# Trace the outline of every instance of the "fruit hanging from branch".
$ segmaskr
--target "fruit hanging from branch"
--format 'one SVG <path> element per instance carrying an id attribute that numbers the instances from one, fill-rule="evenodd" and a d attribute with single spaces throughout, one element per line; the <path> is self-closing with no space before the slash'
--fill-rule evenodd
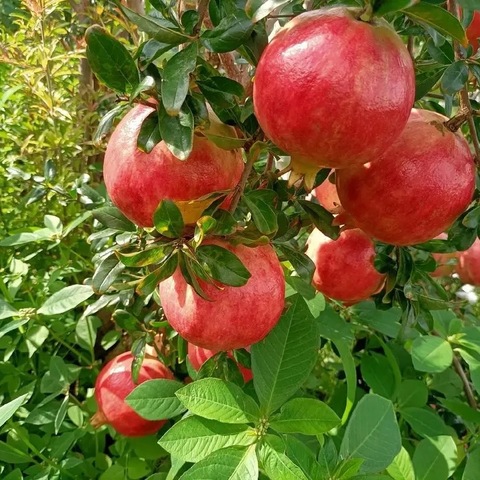
<path id="1" fill-rule="evenodd" d="M 406 123 L 413 105 L 415 85 L 412 60 L 401 39 L 385 21 L 376 19 L 366 22 L 359 19 L 357 11 L 341 7 L 321 9 L 299 15 L 286 24 L 276 35 L 263 53 L 255 73 L 253 95 L 255 114 L 267 137 L 292 156 L 293 182 L 303 175 L 308 188 L 312 189 L 315 173 L 322 167 L 342 168 L 374 161 L 399 136 Z"/>
<path id="2" fill-rule="evenodd" d="M 285 283 L 282 268 L 273 248 L 269 244 L 252 248 L 241 245 L 234 246 L 226 241 L 218 239 L 205 240 L 202 245 L 217 245 L 226 249 L 233 253 L 240 259 L 251 275 L 246 284 L 238 287 L 226 286 L 218 286 L 198 280 L 201 286 L 210 301 L 200 297 L 186 281 L 179 267 L 171 277 L 160 283 L 159 292 L 165 315 L 171 326 L 184 338 L 189 342 L 200 347 L 215 351 L 224 351 L 247 347 L 263 339 L 278 321 L 283 310 L 284 305 Z"/>
<path id="3" fill-rule="evenodd" d="M 173 375 L 170 370 L 157 359 L 149 358 L 144 359 L 139 371 L 137 384 L 134 383 L 132 376 L 132 364 L 134 357 L 130 352 L 126 352 L 109 361 L 102 369 L 96 380 L 95 387 L 95 396 L 99 409 L 92 419 L 92 425 L 98 427 L 104 424 L 109 424 L 119 433 L 125 436 L 134 437 L 155 434 L 164 424 L 166 420 L 151 421 L 141 417 L 125 402 L 125 398 L 132 392 L 137 385 L 152 379 L 173 379 Z"/>
<path id="4" fill-rule="evenodd" d="M 434 112 L 414 109 L 404 131 L 388 150 L 375 161 L 364 165 L 336 171 L 337 191 L 342 205 L 353 224 L 375 239 L 392 245 L 403 246 L 412 245 L 430 240 L 446 230 L 471 202 L 475 184 L 475 166 L 469 146 L 460 132 L 451 132 L 445 125 L 447 118 Z M 341 215 L 335 220 L 341 223 Z"/>
<path id="5" fill-rule="evenodd" d="M 237 150 L 223 150 L 203 136 L 195 135 L 192 151 L 186 160 L 180 160 L 173 155 L 162 140 L 148 154 L 138 148 L 137 141 L 143 122 L 156 110 L 151 107 L 139 104 L 129 111 L 116 128 L 109 141 L 105 155 L 104 176 L 107 191 L 113 203 L 121 210 L 124 215 L 138 225 L 144 227 L 153 227 L 153 214 L 161 200 L 168 199 L 174 201 L 181 211 L 185 224 L 194 224 L 204 210 L 214 201 L 216 197 L 200 199 L 215 192 L 234 189 L 240 179 L 244 166 L 241 153 Z M 236 136 L 234 129 L 224 125 L 220 126 L 230 131 L 230 136 Z M 210 122 L 217 122 L 212 117 Z"/>

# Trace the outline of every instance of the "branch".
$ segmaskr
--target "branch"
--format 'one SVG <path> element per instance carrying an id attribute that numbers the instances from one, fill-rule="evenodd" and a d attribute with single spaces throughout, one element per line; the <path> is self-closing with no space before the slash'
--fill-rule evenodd
<path id="1" fill-rule="evenodd" d="M 237 186 L 234 194 L 232 200 L 229 210 L 232 214 L 236 210 L 237 206 L 245 188 L 248 178 L 252 170 L 254 164 L 258 157 L 258 153 L 254 154 L 253 152 L 249 152 L 247 162 L 238 185 Z"/>
<path id="2" fill-rule="evenodd" d="M 460 361 L 456 355 L 454 355 L 453 360 L 453 365 L 456 372 L 462 381 L 465 394 L 468 400 L 469 405 L 476 410 L 477 408 L 477 403 L 474 395 L 468 378 L 462 366 Z"/>
<path id="3" fill-rule="evenodd" d="M 197 11 L 199 16 L 199 19 L 193 30 L 193 36 L 198 35 L 200 31 L 204 21 L 208 8 L 209 0 L 199 0 L 198 7 Z"/>

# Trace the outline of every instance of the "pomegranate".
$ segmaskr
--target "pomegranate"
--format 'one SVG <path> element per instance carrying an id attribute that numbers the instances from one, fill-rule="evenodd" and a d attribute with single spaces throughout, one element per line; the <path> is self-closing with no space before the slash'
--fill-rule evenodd
<path id="1" fill-rule="evenodd" d="M 319 204 L 331 213 L 338 213 L 341 208 L 340 203 L 337 192 L 335 182 L 331 182 L 332 173 L 324 182 L 315 188 L 313 193 L 317 200 Z"/>
<path id="2" fill-rule="evenodd" d="M 201 348 L 189 343 L 188 346 L 188 356 L 189 360 L 195 370 L 199 370 L 206 361 L 212 357 L 219 352 Z M 243 377 L 245 382 L 250 381 L 253 377 L 251 369 L 245 367 L 238 363 L 237 364 L 239 369 Z M 233 359 L 234 359 L 232 354 L 228 352 L 228 356 Z"/>
<path id="3" fill-rule="evenodd" d="M 455 269 L 455 263 L 452 261 L 458 257 L 458 252 L 453 252 L 451 253 L 433 253 L 432 255 L 435 260 L 437 264 L 437 268 L 430 274 L 433 277 L 445 277 L 451 275 Z M 449 237 L 446 233 L 443 233 L 434 238 L 438 239 L 445 240 Z"/>
<path id="4" fill-rule="evenodd" d="M 104 168 L 104 178 L 108 194 L 113 202 L 125 216 L 138 225 L 144 227 L 153 227 L 153 214 L 161 200 L 168 199 L 174 201 L 180 209 L 186 224 L 195 223 L 203 211 L 211 204 L 214 199 L 197 199 L 217 191 L 233 189 L 237 184 L 243 171 L 243 162 L 241 153 L 236 150 L 223 150 L 204 137 L 194 136 L 193 150 L 187 159 L 183 161 L 176 158 L 168 149 L 163 141 L 157 144 L 149 154 L 137 149 L 137 139 L 143 122 L 155 109 L 145 105 L 136 105 L 121 121 L 110 138 L 105 155 Z M 235 136 L 234 128 L 221 125 L 214 129 L 227 129 L 231 136 Z"/>
<path id="5" fill-rule="evenodd" d="M 480 11 L 475 11 L 471 22 L 466 30 L 467 37 L 469 42 L 472 46 L 475 53 L 479 48 L 480 26 Z"/>
<path id="6" fill-rule="evenodd" d="M 475 286 L 480 286 L 480 240 L 477 238 L 471 247 L 465 251 L 459 253 L 458 262 L 456 269 L 461 281 Z"/>
<path id="7" fill-rule="evenodd" d="M 373 263 L 375 255 L 374 243 L 365 233 L 358 229 L 344 230 L 337 240 L 332 240 L 315 228 L 311 234 L 307 242 L 308 247 L 306 253 L 315 264 L 316 269 L 313 278 L 313 284 L 317 290 L 332 299 L 352 304 L 366 299 L 381 289 L 385 280 L 385 276 L 376 270 Z"/>
<path id="8" fill-rule="evenodd" d="M 95 387 L 95 396 L 99 409 L 92 419 L 91 424 L 96 427 L 106 424 L 110 425 L 120 434 L 131 437 L 148 435 L 156 433 L 164 424 L 166 420 L 152 421 L 143 418 L 125 403 L 125 399 L 136 387 L 131 375 L 131 368 L 134 357 L 130 352 L 126 352 L 113 359 L 104 366 L 96 380 Z M 153 379 L 173 379 L 173 375 L 168 368 L 157 359 L 145 358 L 140 369 L 138 377 L 138 384 Z"/>
<path id="9" fill-rule="evenodd" d="M 219 289 L 214 285 L 200 281 L 201 286 L 211 301 L 203 300 L 185 280 L 178 267 L 173 276 L 160 283 L 159 290 L 163 309 L 167 319 L 175 330 L 189 342 L 200 347 L 214 351 L 226 351 L 238 348 L 245 348 L 263 339 L 279 320 L 284 306 L 285 283 L 282 268 L 273 248 L 269 244 L 252 248 L 241 245 L 233 245 L 224 240 L 211 239 L 202 243 L 218 245 L 232 252 L 239 257 L 251 274 L 247 283 L 240 287 L 225 286 Z"/>
<path id="10" fill-rule="evenodd" d="M 459 132 L 453 133 L 444 126 L 445 117 L 439 114 L 423 110 L 413 110 L 406 128 L 389 149 L 374 162 L 364 165 L 336 171 L 337 189 L 341 204 L 355 225 L 370 236 L 386 243 L 402 246 L 425 242 L 445 231 L 458 216 L 466 209 L 472 198 L 475 182 L 475 168 L 472 155 L 467 142 Z"/>
<path id="11" fill-rule="evenodd" d="M 255 114 L 267 137 L 292 156 L 293 181 L 303 174 L 307 188 L 312 183 L 315 172 L 322 167 L 342 168 L 371 161 L 381 154 L 400 134 L 406 124 L 414 99 L 414 71 L 411 58 L 401 39 L 384 20 L 376 19 L 366 22 L 359 20 L 357 10 L 342 7 L 320 9 L 299 15 L 286 24 L 277 34 L 263 52 L 255 74 L 253 98 Z"/>

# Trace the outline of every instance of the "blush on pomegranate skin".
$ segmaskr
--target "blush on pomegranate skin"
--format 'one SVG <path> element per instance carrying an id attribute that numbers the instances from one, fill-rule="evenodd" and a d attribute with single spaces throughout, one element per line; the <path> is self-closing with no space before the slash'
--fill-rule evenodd
<path id="1" fill-rule="evenodd" d="M 367 299 L 381 289 L 385 280 L 385 276 L 377 271 L 374 266 L 375 251 L 373 242 L 365 233 L 358 229 L 352 229 L 343 231 L 337 240 L 332 240 L 315 228 L 307 241 L 307 249 L 306 254 L 311 258 L 315 265 L 315 271 L 312 283 L 317 290 L 332 299 L 344 302 L 350 305 Z"/>
<path id="2" fill-rule="evenodd" d="M 474 13 L 473 18 L 471 22 L 468 26 L 466 30 L 467 37 L 469 42 L 472 46 L 474 50 L 474 54 L 479 48 L 480 28 L 480 11 L 476 10 Z"/>
<path id="3" fill-rule="evenodd" d="M 198 371 L 206 361 L 215 355 L 219 351 L 214 351 L 202 348 L 190 343 L 188 345 L 188 357 L 193 368 Z M 241 364 L 236 363 L 243 377 L 245 384 L 253 378 L 252 370 L 241 365 Z M 228 355 L 230 358 L 234 359 L 233 355 L 229 351 Z"/>
<path id="4" fill-rule="evenodd" d="M 179 269 L 169 278 L 160 283 L 159 292 L 164 313 L 171 326 L 190 343 L 212 351 L 226 351 L 239 348 L 245 348 L 263 339 L 277 323 L 282 313 L 284 305 L 285 283 L 281 265 L 272 246 L 265 245 L 252 248 L 241 245 L 233 245 L 221 239 L 212 239 L 202 243 L 218 245 L 234 253 L 250 272 L 251 276 L 246 284 L 240 287 L 223 286 L 221 290 L 210 284 L 200 281 L 201 286 L 211 301 L 204 300 L 196 294 L 193 288 L 187 284 Z"/>
<path id="5" fill-rule="evenodd" d="M 125 399 L 134 389 L 137 385 L 152 379 L 174 379 L 173 375 L 170 370 L 157 359 L 145 358 L 139 371 L 138 383 L 134 384 L 131 374 L 131 368 L 134 357 L 130 352 L 126 352 L 109 361 L 102 369 L 96 380 L 95 387 L 95 396 L 99 409 L 92 419 L 91 424 L 96 427 L 105 424 L 109 424 L 119 433 L 125 436 L 134 437 L 149 435 L 156 433 L 165 424 L 166 420 L 152 421 L 144 419 L 125 403 Z"/>
<path id="6" fill-rule="evenodd" d="M 476 239 L 472 246 L 468 249 L 459 253 L 458 260 L 458 264 L 455 271 L 458 273 L 460 280 L 464 283 L 476 286 L 480 286 L 480 240 Z"/>
<path id="7" fill-rule="evenodd" d="M 326 179 L 318 186 L 314 189 L 313 194 L 317 200 L 319 204 L 331 213 L 338 213 L 341 209 L 340 201 L 338 195 L 335 182 L 330 181 L 331 174 L 330 177 Z"/>
<path id="8" fill-rule="evenodd" d="M 373 161 L 400 135 L 408 119 L 414 100 L 415 85 L 413 64 L 405 45 L 388 23 L 382 20 L 374 20 L 369 23 L 357 19 L 352 11 L 345 7 L 321 8 L 321 9 L 300 14 L 285 25 L 276 35 L 263 52 L 255 73 L 253 99 L 255 114 L 267 137 L 292 156 L 292 165 L 294 172 L 310 175 L 321 167 L 343 168 Z"/>
<path id="9" fill-rule="evenodd" d="M 336 171 L 337 190 L 341 203 L 352 223 L 373 238 L 392 245 L 404 246 L 427 242 L 446 230 L 471 202 L 475 185 L 475 167 L 472 154 L 468 144 L 460 132 L 453 133 L 445 127 L 444 123 L 448 118 L 434 112 L 414 109 L 406 127 L 399 138 L 373 163 Z"/>
<path id="10" fill-rule="evenodd" d="M 170 152 L 163 141 L 157 144 L 149 154 L 137 149 L 137 140 L 143 121 L 155 110 L 151 107 L 139 104 L 127 113 L 116 128 L 108 143 L 104 163 L 104 178 L 108 194 L 113 202 L 128 219 L 142 227 L 153 227 L 153 214 L 161 200 L 168 199 L 174 201 L 180 209 L 186 224 L 194 223 L 213 200 L 194 201 L 199 198 L 217 191 L 233 189 L 239 181 L 244 167 L 242 156 L 239 150 L 225 150 L 218 147 L 206 138 L 195 135 L 192 152 L 186 160 L 179 160 Z M 221 125 L 222 129 L 232 130 L 231 136 L 236 136 L 235 131 L 229 127 Z"/>

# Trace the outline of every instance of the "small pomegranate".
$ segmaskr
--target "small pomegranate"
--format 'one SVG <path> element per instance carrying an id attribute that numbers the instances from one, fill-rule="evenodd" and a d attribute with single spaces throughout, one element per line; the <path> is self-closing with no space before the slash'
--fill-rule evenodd
<path id="1" fill-rule="evenodd" d="M 152 421 L 143 418 L 125 403 L 125 398 L 136 388 L 131 375 L 131 368 L 134 357 L 130 352 L 126 352 L 109 361 L 102 369 L 96 380 L 95 387 L 95 396 L 99 409 L 92 419 L 92 425 L 98 427 L 104 424 L 109 424 L 120 434 L 131 437 L 150 435 L 156 433 L 164 424 L 166 420 Z M 138 384 L 153 379 L 173 379 L 173 375 L 170 370 L 157 359 L 145 358 L 140 369 L 138 377 Z"/>
<path id="2" fill-rule="evenodd" d="M 344 230 L 337 240 L 332 240 L 315 228 L 311 234 L 307 242 L 308 247 L 306 253 L 315 264 L 316 269 L 313 278 L 313 284 L 317 290 L 321 292 L 329 298 L 351 304 L 367 299 L 382 288 L 385 277 L 374 268 L 375 251 L 373 242 L 365 233 L 358 229 Z"/>
<path id="3" fill-rule="evenodd" d="M 198 371 L 207 360 L 214 356 L 218 352 L 202 348 L 189 343 L 188 346 L 188 357 L 193 368 Z M 253 377 L 251 369 L 245 367 L 237 363 L 239 369 L 244 379 L 245 383 L 251 380 Z M 232 354 L 228 352 L 228 356 L 233 359 L 234 359 Z"/>
<path id="4" fill-rule="evenodd" d="M 314 189 L 313 193 L 317 200 L 319 204 L 331 213 L 339 213 L 341 208 L 340 203 L 337 192 L 335 182 L 331 182 L 332 173 L 325 181 Z"/>
<path id="5" fill-rule="evenodd" d="M 472 199 L 475 183 L 475 168 L 472 155 L 467 142 L 459 132 L 454 133 L 447 129 L 444 123 L 447 119 L 440 114 L 423 110 L 413 110 L 406 128 L 389 149 L 374 162 L 364 165 L 336 171 L 337 191 L 342 205 L 353 224 L 372 237 L 389 244 L 401 246 L 412 245 L 430 240 L 447 229 L 466 208 Z"/>
<path id="6" fill-rule="evenodd" d="M 479 48 L 479 44 L 480 30 L 480 11 L 476 10 L 474 13 L 473 18 L 466 30 L 467 37 L 469 42 L 472 46 L 474 50 L 474 54 Z"/>
<path id="7" fill-rule="evenodd" d="M 313 185 L 314 174 L 321 167 L 343 168 L 372 161 L 378 156 L 399 136 L 407 121 L 414 99 L 414 71 L 411 58 L 401 39 L 387 23 L 379 18 L 367 23 L 358 19 L 358 12 L 344 7 L 319 9 L 299 15 L 286 24 L 276 35 L 263 52 L 255 73 L 253 99 L 255 114 L 267 137 L 292 156 L 293 180 L 304 174 L 306 187 Z"/>
<path id="8" fill-rule="evenodd" d="M 456 270 L 462 282 L 465 283 L 476 286 L 480 286 L 480 240 L 476 239 L 472 246 L 468 249 L 458 254 L 458 263 Z"/>
<path id="9" fill-rule="evenodd" d="M 432 255 L 435 260 L 437 264 L 437 268 L 430 274 L 433 277 L 445 277 L 451 275 L 455 269 L 455 263 L 452 261 L 458 257 L 458 252 L 453 252 L 451 253 L 433 253 Z M 446 233 L 443 233 L 434 238 L 438 239 L 445 240 L 449 237 Z"/>
<path id="10" fill-rule="evenodd" d="M 241 245 L 234 246 L 226 241 L 218 239 L 212 240 L 203 243 L 218 245 L 234 253 L 250 272 L 251 276 L 246 284 L 240 287 L 225 286 L 220 289 L 213 285 L 200 281 L 201 286 L 206 294 L 212 301 L 205 300 L 196 294 L 191 286 L 187 284 L 179 269 L 171 277 L 160 283 L 159 290 L 163 309 L 167 319 L 173 328 L 189 342 L 200 347 L 214 351 L 224 351 L 247 347 L 263 339 L 279 320 L 284 306 L 285 283 L 282 268 L 273 248 L 269 244 L 252 248 Z"/>
<path id="11" fill-rule="evenodd" d="M 234 188 L 240 179 L 244 166 L 241 153 L 236 150 L 223 150 L 204 137 L 194 136 L 193 151 L 184 162 L 176 158 L 168 149 L 163 141 L 157 144 L 149 154 L 137 149 L 137 139 L 143 122 L 155 109 L 145 105 L 136 105 L 121 121 L 110 138 L 105 155 L 104 168 L 104 178 L 108 194 L 113 202 L 125 216 L 138 225 L 144 227 L 153 227 L 153 214 L 161 200 L 168 199 L 174 201 L 180 209 L 186 224 L 195 223 L 203 211 L 211 204 L 214 199 L 198 199 L 214 192 Z M 218 128 L 227 129 L 232 137 L 236 132 L 230 127 L 222 124 Z"/>

